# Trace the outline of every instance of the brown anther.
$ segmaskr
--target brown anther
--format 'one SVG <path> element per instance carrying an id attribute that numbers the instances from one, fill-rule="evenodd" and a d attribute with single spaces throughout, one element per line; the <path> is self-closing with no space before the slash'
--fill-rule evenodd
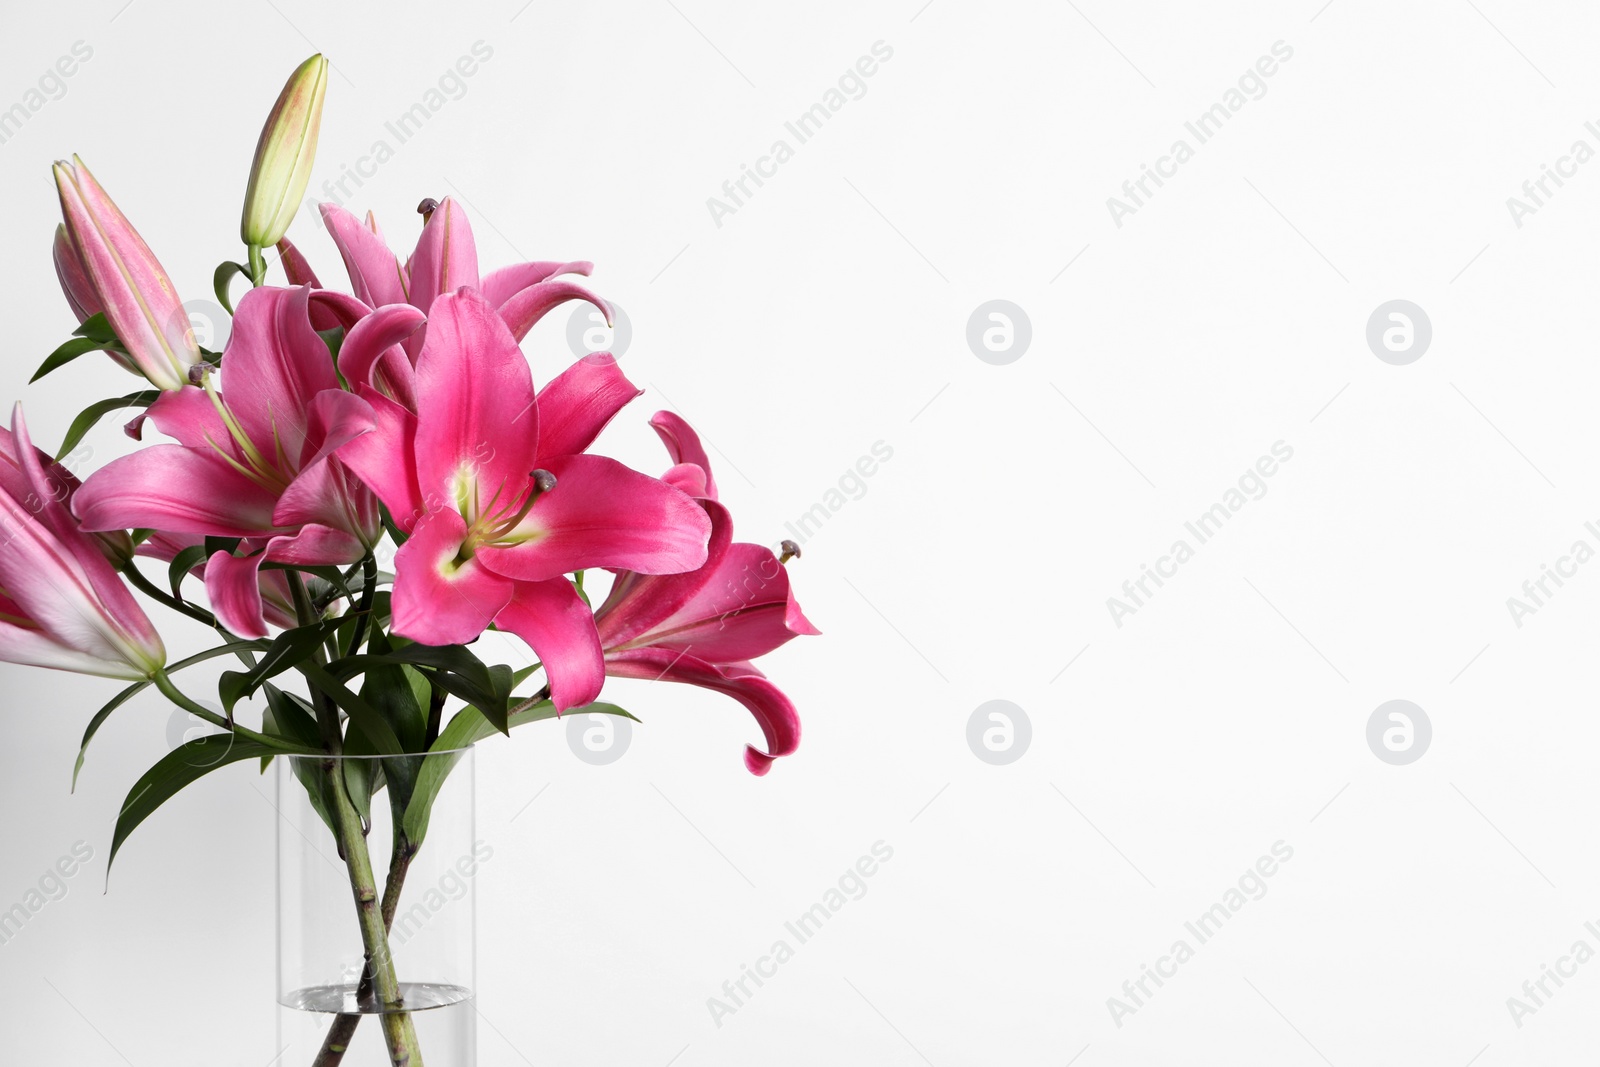
<path id="1" fill-rule="evenodd" d="M 779 560 L 780 564 L 785 564 L 792 558 L 800 558 L 802 554 L 800 547 L 797 543 L 792 540 L 786 539 L 780 543 L 781 554 Z"/>
<path id="2" fill-rule="evenodd" d="M 423 216 L 425 224 L 428 222 L 434 212 L 439 206 L 439 202 L 432 197 L 422 199 L 417 208 L 418 213 Z"/>

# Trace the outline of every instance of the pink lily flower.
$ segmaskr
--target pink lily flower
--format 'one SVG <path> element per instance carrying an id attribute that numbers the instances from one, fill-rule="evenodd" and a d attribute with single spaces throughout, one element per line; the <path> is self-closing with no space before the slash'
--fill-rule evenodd
<path id="1" fill-rule="evenodd" d="M 365 223 L 335 204 L 323 203 L 320 210 L 348 271 L 354 296 L 371 308 L 407 303 L 426 314 L 435 298 L 466 286 L 477 288 L 505 322 L 518 343 L 544 315 L 567 300 L 580 299 L 592 303 L 609 317 L 609 310 L 601 298 L 577 284 L 559 278 L 564 274 L 589 274 L 593 264 L 583 261 L 563 262 L 547 261 L 527 262 L 498 269 L 480 279 L 475 242 L 465 212 L 453 199 L 448 198 L 427 210 L 427 218 L 413 253 L 404 263 L 387 247 L 370 212 Z M 414 364 L 425 340 L 425 329 L 409 337 L 404 349 Z M 297 253 L 295 262 L 284 259 L 292 281 L 298 271 L 310 272 Z"/>
<path id="2" fill-rule="evenodd" d="M 147 679 L 165 666 L 166 653 L 158 634 L 109 561 L 101 541 L 81 531 L 66 504 L 76 484 L 31 444 L 19 404 L 14 410 L 11 432 L 0 439 L 0 620 L 0 660 L 128 680 Z"/>
<path id="3" fill-rule="evenodd" d="M 365 386 L 377 429 L 342 446 L 338 456 L 376 492 L 409 538 L 396 554 L 392 605 L 394 632 L 425 644 L 444 645 L 471 642 L 492 624 L 523 637 L 543 662 L 557 709 L 587 704 L 598 695 L 605 675 L 593 617 L 565 574 L 590 567 L 619 567 L 651 574 L 695 569 L 705 562 L 710 523 L 703 509 L 681 491 L 608 458 L 580 454 L 613 413 L 638 392 L 609 361 L 582 362 L 536 397 L 529 368 L 510 329 L 479 290 L 465 288 L 430 301 L 427 337 L 416 363 L 417 413 Z"/>
<path id="4" fill-rule="evenodd" d="M 213 608 L 230 631 L 255 638 L 267 633 L 260 579 L 262 563 L 337 565 L 358 562 L 382 532 L 377 500 L 334 455 L 341 446 L 374 428 L 370 406 L 341 387 L 326 345 L 313 329 L 310 317 L 311 290 L 262 287 L 247 293 L 240 302 L 223 362 L 221 393 L 210 380 L 162 395 L 147 415 L 175 444 L 157 444 L 116 460 L 92 475 L 74 497 L 74 509 L 87 530 L 156 529 L 184 535 L 242 538 L 238 555 L 219 550 L 206 562 L 205 583 Z"/>
<path id="5" fill-rule="evenodd" d="M 84 276 L 117 335 L 142 374 L 160 390 L 181 390 L 188 382 L 188 369 L 201 359 L 190 321 L 164 270 L 143 240 L 76 156 L 73 163 L 59 162 L 53 167 L 67 232 Z M 59 254 L 56 265 L 75 311 L 90 307 L 76 281 L 69 282 Z"/>
<path id="6" fill-rule="evenodd" d="M 290 629 L 298 626 L 299 622 L 288 573 L 280 569 L 261 569 L 257 575 L 261 600 L 261 614 L 267 624 L 282 629 Z M 204 544 L 204 537 L 155 531 L 145 538 L 133 551 L 133 555 L 153 559 L 170 564 L 183 549 Z M 204 581 L 207 561 L 203 560 L 190 569 L 189 574 Z M 306 588 L 315 598 L 322 583 L 320 579 L 308 578 Z"/>
<path id="7" fill-rule="evenodd" d="M 800 724 L 794 704 L 750 662 L 798 636 L 821 633 L 804 616 L 790 589 L 787 570 L 772 552 L 761 545 L 733 542 L 731 516 L 718 500 L 707 456 L 696 433 L 682 418 L 663 410 L 650 421 L 676 463 L 665 479 L 696 495 L 713 523 L 706 564 L 694 572 L 651 576 L 619 571 L 608 597 L 595 614 L 608 675 L 685 683 L 711 689 L 736 699 L 752 713 L 766 736 L 767 752 L 747 745 L 745 763 L 752 773 L 763 776 L 777 757 L 793 754 L 799 744 Z"/>

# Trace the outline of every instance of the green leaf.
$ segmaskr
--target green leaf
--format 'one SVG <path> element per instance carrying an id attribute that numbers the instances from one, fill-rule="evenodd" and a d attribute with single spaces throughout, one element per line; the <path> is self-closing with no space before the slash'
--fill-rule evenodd
<path id="1" fill-rule="evenodd" d="M 140 681 L 126 688 L 99 710 L 91 720 L 82 739 L 73 772 L 72 787 L 74 791 L 80 773 L 85 761 L 87 748 L 99 729 L 114 711 L 151 684 L 149 681 Z M 169 674 L 210 659 L 244 650 L 258 648 L 258 641 L 240 641 L 225 644 L 199 653 L 168 665 L 167 669 Z M 317 740 L 314 735 L 309 741 L 314 747 Z"/>
<path id="2" fill-rule="evenodd" d="M 90 405 L 81 412 L 70 425 L 65 438 L 56 455 L 57 461 L 66 456 L 105 415 L 117 410 L 132 407 L 147 407 L 160 396 L 160 390 L 146 390 L 121 397 L 102 400 Z"/>
<path id="3" fill-rule="evenodd" d="M 206 735 L 180 747 L 161 759 L 134 784 L 117 819 L 107 870 L 109 880 L 110 867 L 130 833 L 164 803 L 184 788 L 213 770 L 232 763 L 271 754 L 273 750 L 261 744 L 224 733 Z"/>
<path id="4" fill-rule="evenodd" d="M 108 343 L 85 337 L 76 337 L 57 347 L 44 361 L 29 380 L 29 385 L 83 355 L 95 351 L 104 351 L 112 346 Z"/>
<path id="5" fill-rule="evenodd" d="M 234 641 L 209 649 L 168 665 L 166 670 L 169 675 L 202 662 L 225 655 L 245 653 L 251 651 L 262 651 L 268 647 L 268 643 L 260 638 Z"/>
<path id="6" fill-rule="evenodd" d="M 371 826 L 371 799 L 375 789 L 375 777 L 380 768 L 377 760 L 358 757 L 377 755 L 373 744 L 359 727 L 352 723 L 346 734 L 344 745 L 344 755 L 348 758 L 338 761 L 344 777 L 346 791 L 364 826 Z"/>
<path id="7" fill-rule="evenodd" d="M 97 312 L 81 324 L 73 332 L 74 336 L 78 336 L 105 343 L 118 343 L 119 340 L 104 312 Z"/>
<path id="8" fill-rule="evenodd" d="M 87 749 L 91 741 L 101 726 L 115 710 L 149 686 L 151 682 L 146 680 L 134 683 L 123 690 L 114 697 L 96 713 L 89 723 L 81 742 L 72 777 L 72 789 L 75 793 L 76 782 L 84 764 Z"/>
<path id="9" fill-rule="evenodd" d="M 269 682 L 264 682 L 262 688 L 267 700 L 267 707 L 264 713 L 264 733 L 303 744 L 311 748 L 321 747 L 322 741 L 314 710 L 304 699 L 295 694 L 286 692 Z M 263 771 L 269 761 L 263 760 Z"/>
<path id="10" fill-rule="evenodd" d="M 332 357 L 336 363 L 345 337 L 345 332 L 342 327 L 336 326 L 329 329 L 316 331 L 326 344 Z"/>
<path id="11" fill-rule="evenodd" d="M 353 725 L 357 726 L 371 741 L 376 752 L 384 754 L 400 754 L 403 749 L 397 736 L 382 715 L 361 697 L 347 688 L 340 680 L 319 664 L 307 658 L 293 664 L 310 684 L 330 698 L 347 713 Z"/>
<path id="12" fill-rule="evenodd" d="M 230 717 L 238 700 L 254 692 L 264 681 L 298 665 L 338 626 L 341 620 L 325 620 L 321 622 L 284 631 L 274 639 L 254 668 L 244 672 L 227 671 L 222 674 L 218 688 L 225 708 Z"/>
<path id="13" fill-rule="evenodd" d="M 182 599 L 180 588 L 183 580 L 193 568 L 208 558 L 206 548 L 203 544 L 188 547 L 180 551 L 171 562 L 168 575 L 171 591 L 176 598 Z"/>
<path id="14" fill-rule="evenodd" d="M 429 680 L 444 691 L 480 709 L 497 729 L 508 733 L 506 718 L 515 675 L 508 666 L 489 667 L 463 645 L 438 646 L 407 644 L 380 655 L 374 654 L 347 657 L 330 666 L 330 673 L 341 678 L 368 671 L 385 664 L 406 664 L 427 669 Z"/>
<path id="15" fill-rule="evenodd" d="M 403 752 L 421 752 L 425 745 L 427 706 L 426 699 L 419 701 L 402 664 L 376 666 L 367 672 L 360 692 L 362 697 L 378 711 L 391 726 L 401 742 Z M 381 630 L 372 634 L 370 646 L 379 655 L 389 653 L 388 637 Z"/>
<path id="16" fill-rule="evenodd" d="M 263 713 L 263 732 L 316 747 L 321 743 L 314 710 L 299 696 L 286 692 L 268 682 L 263 684 L 268 706 Z M 311 805 L 332 832 L 334 824 L 325 802 L 324 786 L 326 779 L 319 773 L 316 761 L 301 758 L 291 760 L 292 771 L 307 791 Z M 274 756 L 268 753 L 261 758 L 261 772 L 265 774 Z"/>
<path id="17" fill-rule="evenodd" d="M 219 302 L 227 311 L 230 316 L 235 313 L 229 294 L 229 290 L 232 279 L 235 275 L 243 275 L 249 278 L 249 269 L 245 266 L 236 262 L 225 261 L 216 268 L 213 278 L 214 292 Z"/>
<path id="18" fill-rule="evenodd" d="M 241 538 L 209 535 L 203 539 L 203 548 L 208 557 L 220 551 L 231 555 L 236 552 L 242 540 Z"/>

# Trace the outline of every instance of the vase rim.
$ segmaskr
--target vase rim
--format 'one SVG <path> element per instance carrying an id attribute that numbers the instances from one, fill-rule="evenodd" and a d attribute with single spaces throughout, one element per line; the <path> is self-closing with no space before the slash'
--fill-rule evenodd
<path id="1" fill-rule="evenodd" d="M 456 748 L 430 750 L 426 752 L 409 752 L 382 754 L 318 753 L 301 753 L 293 752 L 281 754 L 282 758 L 297 760 L 307 760 L 318 761 L 329 759 L 344 761 L 357 760 L 382 760 L 412 757 L 450 755 L 464 755 L 475 751 L 476 743 Z"/>

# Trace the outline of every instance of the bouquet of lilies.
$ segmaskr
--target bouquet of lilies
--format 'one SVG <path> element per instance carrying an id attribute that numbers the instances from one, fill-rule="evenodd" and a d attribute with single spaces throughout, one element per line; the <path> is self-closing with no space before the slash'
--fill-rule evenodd
<path id="1" fill-rule="evenodd" d="M 628 715 L 598 700 L 607 676 L 687 682 L 737 699 L 756 717 L 766 744 L 746 749 L 745 765 L 757 775 L 797 747 L 800 726 L 792 702 L 750 662 L 811 627 L 791 595 L 785 565 L 799 550 L 738 542 L 696 431 L 670 411 L 650 418 L 671 462 L 658 477 L 589 451 L 603 426 L 640 393 L 608 353 L 579 358 L 538 386 L 518 343 L 551 309 L 573 300 L 608 306 L 571 277 L 590 274 L 589 262 L 528 261 L 481 274 L 469 221 L 457 202 L 423 200 L 421 234 L 406 257 L 391 251 L 374 220 L 321 204 L 322 217 L 349 275 L 350 292 L 326 288 L 285 233 L 307 189 L 329 66 L 319 55 L 296 69 L 271 112 L 256 149 L 240 227 L 246 256 L 217 268 L 213 289 L 233 320 L 223 352 L 200 348 L 178 293 L 155 256 L 80 159 L 54 165 L 64 222 L 56 231 L 53 264 L 79 326 L 33 378 L 100 351 L 147 386 L 87 407 L 55 454 L 65 456 L 104 415 L 137 408 L 125 432 L 138 441 L 153 429 L 170 441 L 148 444 L 80 480 L 33 443 L 19 404 L 0 440 L 0 659 L 129 681 L 89 722 L 82 746 L 120 705 L 150 686 L 218 730 L 167 755 L 134 785 L 115 825 L 112 854 L 162 802 L 213 769 L 245 759 L 353 754 L 383 757 L 367 796 L 354 796 L 351 780 L 309 781 L 359 885 L 364 812 L 383 790 L 394 813 L 395 853 L 420 847 L 434 797 L 453 753 L 492 734 L 575 710 Z M 172 663 L 139 595 L 212 629 L 220 643 Z M 520 637 L 538 662 L 520 667 L 482 661 L 472 645 L 490 627 Z M 217 657 L 234 657 L 209 707 L 179 686 L 182 670 Z M 394 985 L 382 946 L 367 943 L 371 980 L 380 998 Z M 259 727 L 243 725 L 233 713 L 244 698 L 265 698 Z M 612 575 L 599 606 L 584 579 L 598 570 Z M 267 251 L 275 249 L 286 284 L 267 283 Z"/>

